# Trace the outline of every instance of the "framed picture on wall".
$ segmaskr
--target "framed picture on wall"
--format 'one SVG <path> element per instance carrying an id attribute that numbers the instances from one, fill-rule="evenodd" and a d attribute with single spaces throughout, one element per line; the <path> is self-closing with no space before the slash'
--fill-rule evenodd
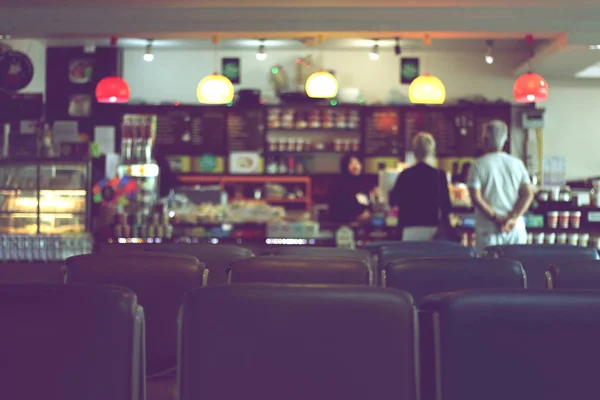
<path id="1" fill-rule="evenodd" d="M 237 84 L 241 83 L 241 79 L 240 58 L 222 58 L 222 74 L 229 79 L 233 84 Z"/>
<path id="2" fill-rule="evenodd" d="M 410 84 L 415 79 L 419 76 L 419 58 L 406 58 L 401 58 L 400 73 L 400 78 L 401 84 Z"/>

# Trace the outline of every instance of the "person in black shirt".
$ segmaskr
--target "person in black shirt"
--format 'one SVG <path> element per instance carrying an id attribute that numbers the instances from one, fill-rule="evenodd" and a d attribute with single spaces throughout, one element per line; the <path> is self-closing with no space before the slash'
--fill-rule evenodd
<path id="1" fill-rule="evenodd" d="M 371 206 L 369 196 L 369 187 L 364 183 L 362 173 L 362 165 L 357 157 L 351 154 L 347 154 L 342 157 L 340 164 L 340 177 L 335 179 L 330 190 L 331 195 L 330 208 L 330 216 L 333 221 L 343 223 L 348 223 L 356 221 L 366 221 L 370 219 L 371 215 Z"/>
<path id="2" fill-rule="evenodd" d="M 435 150 L 436 144 L 434 138 L 429 133 L 419 133 L 413 139 L 412 145 L 417 164 L 403 171 L 398 177 L 394 186 L 389 195 L 389 205 L 398 207 L 398 226 L 400 236 L 405 240 L 432 240 L 437 230 L 440 225 L 449 225 L 449 215 L 451 206 L 447 179 L 445 173 L 429 165 L 435 156 Z"/>

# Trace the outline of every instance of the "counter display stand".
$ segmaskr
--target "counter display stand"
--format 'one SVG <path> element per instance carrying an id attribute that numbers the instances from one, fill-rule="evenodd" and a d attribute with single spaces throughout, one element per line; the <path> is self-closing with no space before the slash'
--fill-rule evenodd
<path id="1" fill-rule="evenodd" d="M 5 261 L 56 261 L 72 255 L 86 253 L 91 249 L 90 226 L 90 176 L 91 164 L 89 159 L 49 158 L 0 159 L 0 260 Z"/>

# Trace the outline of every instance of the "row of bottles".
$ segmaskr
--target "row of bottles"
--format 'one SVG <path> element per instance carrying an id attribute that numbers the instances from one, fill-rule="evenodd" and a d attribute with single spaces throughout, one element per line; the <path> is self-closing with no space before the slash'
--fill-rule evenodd
<path id="1" fill-rule="evenodd" d="M 266 170 L 267 174 L 272 175 L 304 175 L 307 173 L 306 168 L 306 161 L 301 157 L 290 155 L 291 156 L 273 157 L 268 157 L 266 163 Z"/>
<path id="2" fill-rule="evenodd" d="M 152 238 L 171 239 L 173 236 L 173 226 L 170 222 L 169 213 L 163 212 L 162 207 L 157 207 L 149 216 L 140 211 L 133 216 L 122 213 L 117 215 L 116 221 L 113 229 L 113 233 L 116 238 Z"/>

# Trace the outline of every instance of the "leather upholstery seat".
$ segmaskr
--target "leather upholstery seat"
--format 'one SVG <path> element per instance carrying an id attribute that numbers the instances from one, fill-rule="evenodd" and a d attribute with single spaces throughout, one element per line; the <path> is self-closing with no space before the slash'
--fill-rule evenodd
<path id="1" fill-rule="evenodd" d="M 104 246 L 104 252 L 114 249 L 120 253 L 127 253 L 133 250 L 147 252 L 162 252 L 171 254 L 186 255 L 193 257 L 197 259 L 204 264 L 209 273 L 208 281 L 210 285 L 223 283 L 227 283 L 227 272 L 230 262 L 235 260 L 253 257 L 254 253 L 249 249 L 241 246 L 233 245 L 221 245 L 174 243 L 164 243 L 158 246 L 151 244 L 121 245 Z"/>
<path id="2" fill-rule="evenodd" d="M 137 302 L 135 293 L 126 289 L 115 287 L 76 285 L 13 285 L 3 284 L 0 288 L 0 387 L 3 399 L 23 400 L 27 399 L 94 400 L 143 400 L 144 394 L 140 379 L 143 374 L 143 312 Z"/>
<path id="3" fill-rule="evenodd" d="M 65 274 L 63 262 L 8 262 L 6 263 L 0 263 L 0 283 L 9 283 L 13 284 L 26 283 L 63 284 Z"/>
<path id="4" fill-rule="evenodd" d="M 506 259 L 457 258 L 419 258 L 415 259 L 404 259 L 388 263 L 385 267 L 387 287 L 391 287 L 409 292 L 417 303 L 423 298 L 429 295 L 471 289 L 497 289 L 526 288 L 526 276 L 521 264 L 517 261 Z"/>
<path id="5" fill-rule="evenodd" d="M 378 251 L 378 260 L 379 268 L 382 269 L 389 262 L 407 258 L 432 257 L 476 257 L 476 253 L 474 249 L 463 246 L 457 243 L 441 241 L 418 241 L 402 242 L 393 245 L 380 247 Z"/>
<path id="6" fill-rule="evenodd" d="M 567 261 L 584 260 L 594 260 L 598 259 L 598 252 L 592 248 L 587 248 L 564 245 L 508 245 L 504 246 L 494 246 L 486 248 L 485 253 L 486 257 L 497 257 L 514 259 L 520 261 L 527 274 L 528 280 L 528 288 L 533 289 L 541 289 L 546 287 L 546 272 L 551 264 Z"/>
<path id="7" fill-rule="evenodd" d="M 437 321 L 435 335 L 438 339 L 422 345 L 432 347 L 437 353 L 438 399 L 451 400 L 530 400 L 534 399 L 557 400 L 590 398 L 598 389 L 597 365 L 600 358 L 600 291 L 549 291 L 545 290 L 511 291 L 464 292 L 428 297 L 421 302 L 421 308 Z M 432 400 L 424 395 L 423 400 Z"/>
<path id="8" fill-rule="evenodd" d="M 374 399 L 383 400 L 414 400 L 416 396 L 415 352 L 415 311 L 409 294 L 395 290 L 356 286 L 231 284 L 192 290 L 186 295 L 180 328 L 180 370 L 179 383 L 181 400 L 201 399 L 226 400 L 245 398 L 267 400 L 335 399 L 354 400 Z"/>
<path id="9" fill-rule="evenodd" d="M 234 283 L 286 283 L 309 284 L 313 283 L 328 284 L 345 284 L 368 285 L 370 281 L 369 268 L 365 262 L 357 258 L 298 256 L 260 256 L 236 261 L 231 264 L 230 281 Z"/>
<path id="10" fill-rule="evenodd" d="M 82 283 L 109 284 L 125 287 L 134 291 L 145 311 L 146 332 L 147 374 L 152 375 L 175 369 L 176 363 L 177 335 L 177 317 L 185 292 L 193 288 L 202 286 L 204 265 L 194 258 L 173 256 L 159 253 L 117 254 L 113 255 L 95 254 L 77 256 L 67 259 L 67 282 Z"/>
<path id="11" fill-rule="evenodd" d="M 600 260 L 581 260 L 579 261 L 571 261 L 561 262 L 550 266 L 549 271 L 547 287 L 553 289 L 600 289 Z"/>

